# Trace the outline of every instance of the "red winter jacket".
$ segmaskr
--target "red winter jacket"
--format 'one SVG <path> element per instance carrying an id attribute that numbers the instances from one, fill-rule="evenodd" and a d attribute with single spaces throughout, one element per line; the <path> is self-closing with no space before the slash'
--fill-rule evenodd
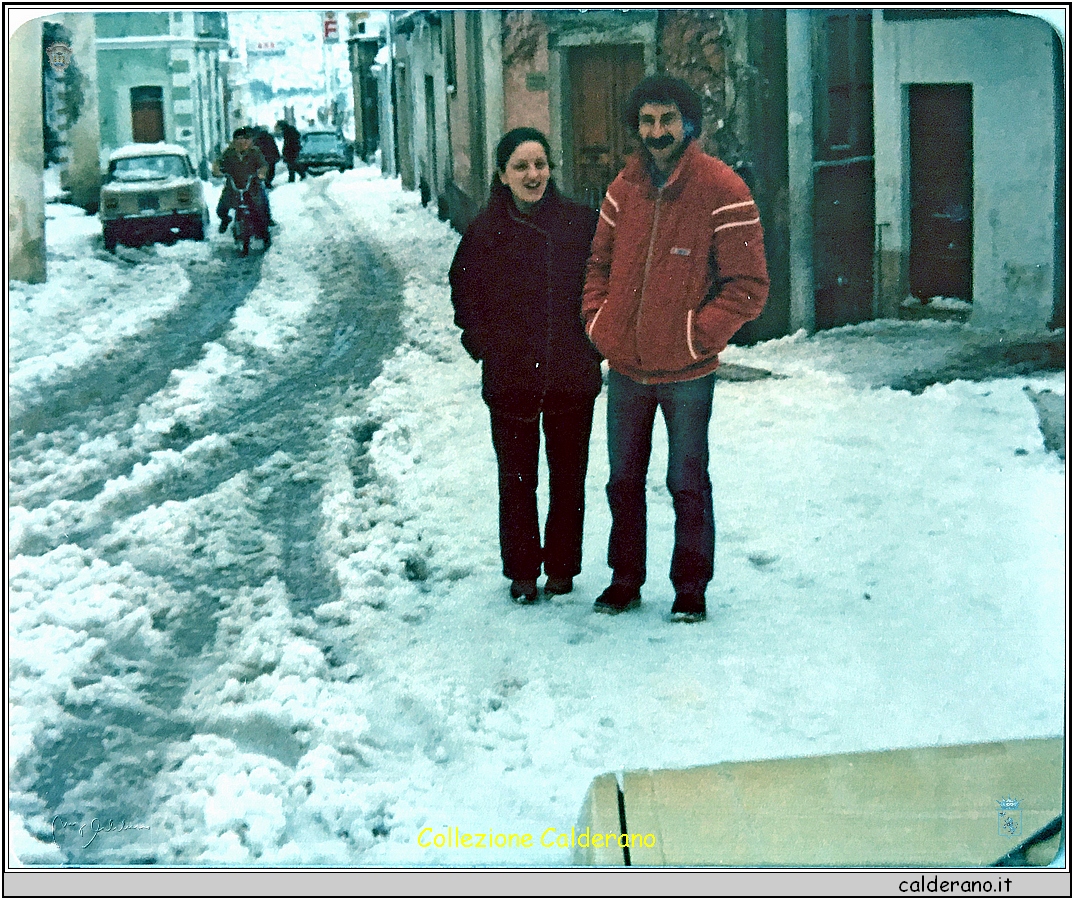
<path id="1" fill-rule="evenodd" d="M 614 370 L 642 383 L 665 383 L 689 380 L 709 374 L 719 366 L 718 354 L 742 325 L 761 314 L 769 287 L 759 212 L 745 183 L 723 162 L 704 153 L 693 140 L 663 187 L 655 188 L 640 156 L 633 157 L 609 188 L 604 199 L 588 265 L 583 304 L 587 335 Z"/>

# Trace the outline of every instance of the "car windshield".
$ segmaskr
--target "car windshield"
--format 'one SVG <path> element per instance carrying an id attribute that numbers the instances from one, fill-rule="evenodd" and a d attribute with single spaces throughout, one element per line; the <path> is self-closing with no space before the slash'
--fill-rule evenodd
<path id="1" fill-rule="evenodd" d="M 308 134 L 303 136 L 302 149 L 306 151 L 319 152 L 329 152 L 338 150 L 340 145 L 339 139 L 336 135 L 328 133 L 317 133 L 313 134 Z"/>
<path id="2" fill-rule="evenodd" d="M 183 157 L 176 155 L 154 155 L 150 156 L 120 158 L 112 162 L 112 176 L 115 180 L 127 182 L 164 179 L 189 176 L 190 172 L 187 161 Z"/>

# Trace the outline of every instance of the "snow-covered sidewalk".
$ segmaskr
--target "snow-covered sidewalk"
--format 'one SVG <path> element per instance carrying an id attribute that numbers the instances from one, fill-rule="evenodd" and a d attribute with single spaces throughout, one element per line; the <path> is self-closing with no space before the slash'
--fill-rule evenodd
<path id="1" fill-rule="evenodd" d="M 599 398 L 589 474 L 584 570 L 572 594 L 525 608 L 510 604 L 497 553 L 495 467 L 477 368 L 457 343 L 445 274 L 459 237 L 395 182 L 366 167 L 273 191 L 274 213 L 283 223 L 316 190 L 386 254 L 404 278 L 404 340 L 372 386 L 323 410 L 329 437 L 315 460 L 270 460 L 320 484 L 323 519 L 317 545 L 339 584 L 339 599 L 302 614 L 274 571 L 272 546 L 244 550 L 265 562 L 263 582 L 227 592 L 214 614 L 215 628 L 166 715 L 185 727 L 159 747 L 160 763 L 128 817 L 148 827 L 112 838 L 105 861 L 187 865 L 562 866 L 571 860 L 562 847 L 466 850 L 422 845 L 438 831 L 541 833 L 571 829 L 591 778 L 606 771 L 1055 735 L 1063 732 L 1065 673 L 1065 464 L 1045 449 L 1027 388 L 1065 393 L 1063 374 L 935 385 L 918 394 L 878 386 L 890 372 L 924 368 L 965 339 L 964 325 L 880 322 L 727 350 L 724 362 L 769 370 L 772 378 L 717 382 L 711 437 L 717 520 L 717 567 L 706 624 L 669 624 L 671 505 L 665 487 L 666 443 L 658 424 L 649 484 L 649 574 L 640 611 L 614 618 L 592 614 L 592 601 L 608 581 L 604 397 Z M 124 700 L 136 714 L 152 695 L 144 681 L 185 639 L 178 629 L 196 596 L 140 571 L 154 553 L 192 553 L 176 532 L 199 536 L 212 555 L 214 530 L 242 531 L 244 509 L 257 502 L 257 471 L 206 496 L 159 504 L 114 525 L 107 546 L 128 548 L 122 565 L 105 563 L 96 547 L 64 543 L 66 529 L 94 499 L 12 503 L 10 599 L 14 848 L 24 865 L 53 864 L 67 859 L 50 838 L 56 813 L 88 815 L 108 792 L 109 764 L 102 764 L 55 810 L 36 795 L 50 735 L 68 723 L 70 704 Z M 49 284 L 11 287 L 11 399 L 22 406 L 46 394 L 51 374 L 106 351 L 115 336 L 171 307 L 186 261 L 209 251 L 198 244 L 103 255 L 89 222 L 55 213 L 49 224 Z M 295 308 L 273 310 L 305 251 L 281 238 L 266 259 L 256 317 L 240 306 L 230 337 L 206 351 L 228 370 L 281 347 L 276 331 L 301 332 Z M 38 447 L 12 465 L 46 474 L 88 462 Z M 175 371 L 187 403 L 219 400 L 220 382 Z M 201 450 L 176 466 L 211 466 L 212 435 Z M 115 290 L 75 292 L 87 275 Z M 132 306 L 120 324 L 115 296 Z M 121 733 L 110 736 L 115 755 L 125 752 Z M 84 451 L 107 459 L 108 445 Z"/>

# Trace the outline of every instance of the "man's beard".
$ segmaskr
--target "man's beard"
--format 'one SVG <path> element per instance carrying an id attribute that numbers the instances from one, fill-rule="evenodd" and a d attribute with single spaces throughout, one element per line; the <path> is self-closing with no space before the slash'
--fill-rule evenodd
<path id="1" fill-rule="evenodd" d="M 658 138 L 648 138 L 644 140 L 644 145 L 651 150 L 658 150 L 665 149 L 673 144 L 675 139 L 671 134 L 666 134 Z"/>

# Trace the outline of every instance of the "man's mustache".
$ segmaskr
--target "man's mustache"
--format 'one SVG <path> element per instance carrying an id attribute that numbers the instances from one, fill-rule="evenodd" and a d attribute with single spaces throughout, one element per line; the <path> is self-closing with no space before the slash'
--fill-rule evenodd
<path id="1" fill-rule="evenodd" d="M 671 146 L 674 142 L 674 137 L 668 133 L 658 138 L 648 138 L 644 140 L 644 145 L 650 149 L 660 150 Z"/>

